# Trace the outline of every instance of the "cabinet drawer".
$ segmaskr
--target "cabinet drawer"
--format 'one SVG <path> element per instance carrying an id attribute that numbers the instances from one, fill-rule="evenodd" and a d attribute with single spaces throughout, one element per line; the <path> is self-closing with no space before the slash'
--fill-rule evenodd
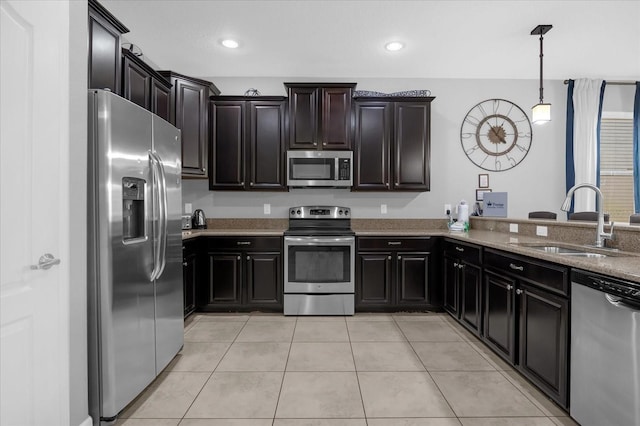
<path id="1" fill-rule="evenodd" d="M 547 262 L 538 261 L 533 259 L 514 255 L 506 254 L 502 252 L 486 249 L 484 256 L 484 267 L 498 269 L 504 273 L 518 278 L 531 283 L 539 287 L 545 288 L 563 295 L 567 296 L 569 284 L 568 277 L 569 268 Z"/>
<path id="2" fill-rule="evenodd" d="M 428 251 L 432 249 L 434 241 L 429 237 L 406 237 L 396 238 L 364 237 L 358 237 L 357 239 L 358 251 L 375 250 L 380 250 L 423 251 Z"/>
<path id="3" fill-rule="evenodd" d="M 444 253 L 449 256 L 466 261 L 468 263 L 474 264 L 479 266 L 481 263 L 481 247 L 447 239 L 444 243 Z"/>
<path id="4" fill-rule="evenodd" d="M 207 237 L 207 250 L 230 250 L 239 251 L 237 250 L 248 251 L 258 250 L 267 251 L 282 251 L 282 238 L 274 236 L 272 237 L 258 237 L 254 236 L 240 237 Z"/>

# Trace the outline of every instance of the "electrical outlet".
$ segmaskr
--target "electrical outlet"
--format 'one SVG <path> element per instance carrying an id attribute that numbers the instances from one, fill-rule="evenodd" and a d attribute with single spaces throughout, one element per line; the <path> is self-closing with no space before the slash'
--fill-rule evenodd
<path id="1" fill-rule="evenodd" d="M 380 206 L 381 214 L 387 214 L 387 205 L 385 204 L 381 204 Z"/>
<path id="2" fill-rule="evenodd" d="M 518 224 L 514 224 L 512 222 L 509 226 L 509 231 L 512 233 L 518 233 Z"/>
<path id="3" fill-rule="evenodd" d="M 185 214 L 191 214 L 192 212 L 192 203 L 185 203 L 185 205 L 184 210 Z"/>
<path id="4" fill-rule="evenodd" d="M 266 202 L 263 206 L 265 216 L 271 214 L 271 205 L 267 203 Z"/>
<path id="5" fill-rule="evenodd" d="M 444 215 L 451 214 L 453 213 L 451 209 L 451 204 L 444 204 Z"/>
<path id="6" fill-rule="evenodd" d="M 546 237 L 548 234 L 548 228 L 545 226 L 536 226 L 536 235 L 538 236 L 542 236 Z"/>

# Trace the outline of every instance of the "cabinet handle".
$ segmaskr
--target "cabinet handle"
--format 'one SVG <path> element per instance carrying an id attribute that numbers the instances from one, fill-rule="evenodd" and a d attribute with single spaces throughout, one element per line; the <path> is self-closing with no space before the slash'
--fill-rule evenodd
<path id="1" fill-rule="evenodd" d="M 326 146 L 328 144 L 325 142 L 324 141 L 323 146 Z"/>
<path id="2" fill-rule="evenodd" d="M 390 260 L 392 259 L 392 256 L 389 255 L 387 259 Z"/>
<path id="3" fill-rule="evenodd" d="M 317 146 L 317 142 L 314 142 L 313 145 L 316 146 Z"/>
<path id="4" fill-rule="evenodd" d="M 524 291 L 520 289 L 516 289 L 516 293 L 517 295 L 521 295 L 523 292 Z"/>
<path id="5" fill-rule="evenodd" d="M 511 291 L 513 288 L 513 286 L 511 285 L 507 285 L 506 287 L 507 291 Z"/>
<path id="6" fill-rule="evenodd" d="M 453 265 L 454 267 L 455 268 L 456 268 L 460 265 L 456 262 L 455 261 Z"/>
<path id="7" fill-rule="evenodd" d="M 390 186 L 388 182 L 384 184 L 386 185 L 385 186 L 388 188 Z"/>
<path id="8" fill-rule="evenodd" d="M 243 180 L 241 183 L 240 181 L 240 185 L 244 186 L 245 182 Z"/>
<path id="9" fill-rule="evenodd" d="M 241 256 L 237 256 L 237 260 L 241 260 Z"/>
<path id="10" fill-rule="evenodd" d="M 398 256 L 398 260 L 401 260 L 402 258 L 402 256 Z"/>
<path id="11" fill-rule="evenodd" d="M 251 245 L 251 242 L 249 241 L 239 241 L 238 240 L 237 245 Z"/>
<path id="12" fill-rule="evenodd" d="M 455 249 L 460 252 L 464 252 L 464 248 L 463 248 L 456 246 Z"/>
<path id="13" fill-rule="evenodd" d="M 201 171 L 204 172 L 207 170 L 205 168 L 201 168 Z"/>
<path id="14" fill-rule="evenodd" d="M 513 270 L 524 271 L 524 267 L 522 266 L 518 266 L 512 263 L 510 263 L 509 267 Z"/>
<path id="15" fill-rule="evenodd" d="M 183 266 L 187 266 L 187 262 L 183 262 Z"/>
<path id="16" fill-rule="evenodd" d="M 250 184 L 248 185 L 253 186 L 254 184 L 254 182 L 250 182 Z"/>
<path id="17" fill-rule="evenodd" d="M 388 245 L 400 245 L 403 243 L 399 241 L 390 241 L 389 240 Z"/>
<path id="18" fill-rule="evenodd" d="M 459 269 L 462 269 L 466 266 L 464 264 L 459 264 Z"/>
<path id="19" fill-rule="evenodd" d="M 246 260 L 250 260 L 250 256 L 248 254 L 246 257 Z"/>

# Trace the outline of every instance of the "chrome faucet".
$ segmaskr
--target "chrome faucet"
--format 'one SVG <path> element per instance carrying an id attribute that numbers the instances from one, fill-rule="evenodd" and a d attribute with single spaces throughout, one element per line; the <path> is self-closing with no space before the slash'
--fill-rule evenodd
<path id="1" fill-rule="evenodd" d="M 611 224 L 611 233 L 605 233 L 604 228 L 603 196 L 601 191 L 597 186 L 586 183 L 574 185 L 569 191 L 560 209 L 564 211 L 569 211 L 573 194 L 577 189 L 584 188 L 588 188 L 596 192 L 597 200 L 596 202 L 598 210 L 598 216 L 597 223 L 595 247 L 601 248 L 605 246 L 603 241 L 613 238 L 613 223 Z"/>

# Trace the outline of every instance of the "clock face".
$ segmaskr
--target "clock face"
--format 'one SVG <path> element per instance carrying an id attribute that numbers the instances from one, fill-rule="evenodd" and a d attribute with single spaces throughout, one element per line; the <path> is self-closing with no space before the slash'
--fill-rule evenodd
<path id="1" fill-rule="evenodd" d="M 490 99 L 482 102 L 473 107 L 464 118 L 461 128 L 460 138 L 464 152 L 471 161 L 482 169 L 490 171 L 504 171 L 513 168 L 523 160 L 530 149 L 532 138 L 532 129 L 528 117 L 521 108 L 513 103 L 503 99 Z"/>

